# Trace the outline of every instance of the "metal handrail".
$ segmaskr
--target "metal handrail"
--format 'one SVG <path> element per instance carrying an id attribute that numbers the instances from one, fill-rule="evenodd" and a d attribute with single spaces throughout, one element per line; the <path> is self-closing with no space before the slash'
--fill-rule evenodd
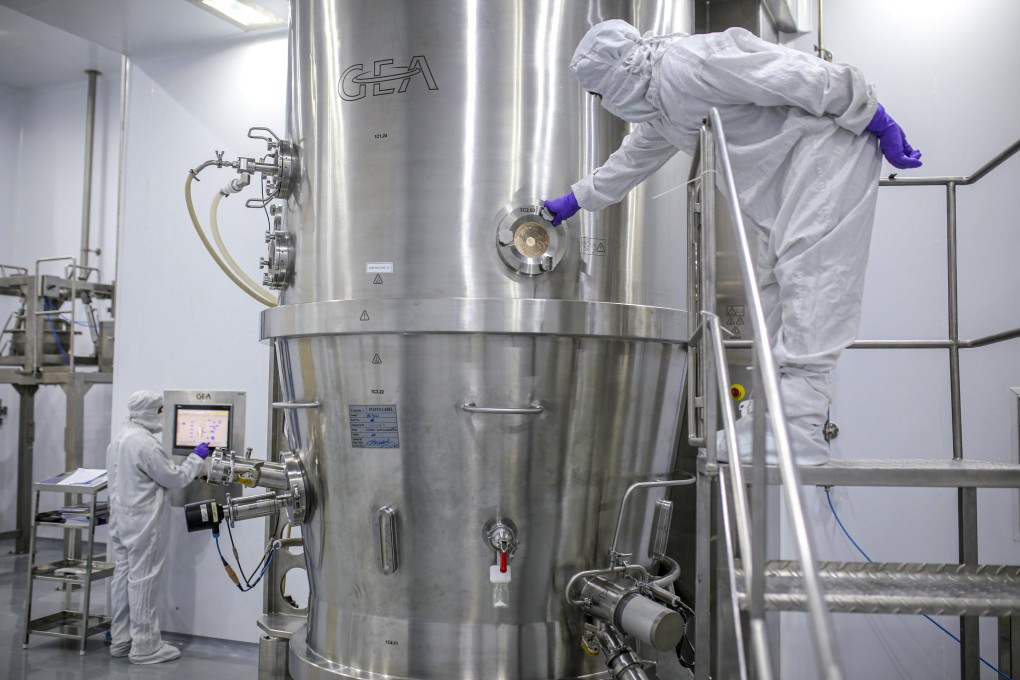
<path id="1" fill-rule="evenodd" d="M 958 267 L 957 262 L 957 208 L 956 191 L 958 186 L 966 186 L 976 183 L 1007 160 L 1020 152 L 1020 140 L 1017 140 L 969 176 L 924 177 L 899 179 L 892 175 L 887 179 L 880 181 L 880 186 L 945 186 L 947 210 L 947 277 L 948 299 L 948 341 L 857 341 L 850 348 L 937 348 L 948 349 L 950 353 L 950 390 L 953 444 L 953 459 L 958 460 L 963 458 L 961 378 L 960 369 L 959 350 L 982 347 L 1004 341 L 1020 338 L 1020 329 L 1014 329 L 968 341 L 960 341 L 959 336 Z"/>
<path id="2" fill-rule="evenodd" d="M 1020 337 L 1020 329 L 1008 330 L 973 340 L 965 341 L 959 339 L 959 310 L 957 242 L 957 187 L 976 183 L 1020 151 L 1020 140 L 1017 140 L 968 177 L 936 177 L 897 179 L 894 174 L 879 183 L 882 187 L 925 186 L 944 186 L 946 190 L 947 273 L 947 301 L 948 341 L 857 341 L 851 348 L 936 348 L 947 349 L 949 354 L 950 404 L 953 460 L 963 460 L 961 365 L 959 350 L 982 347 Z M 959 559 L 961 564 L 976 564 L 979 558 L 977 528 L 977 498 L 975 489 L 961 489 L 958 493 L 957 507 L 959 542 Z M 977 618 L 965 617 L 961 620 L 962 658 L 963 673 L 970 677 L 976 677 L 979 667 L 979 632 Z"/>
<path id="3" fill-rule="evenodd" d="M 729 208 L 755 339 L 752 346 L 755 359 L 756 374 L 765 403 L 758 406 L 770 421 L 783 485 L 783 492 L 793 528 L 795 543 L 804 570 L 803 579 L 820 677 L 830 680 L 840 680 L 843 676 L 837 660 L 831 616 L 824 602 L 810 535 L 808 531 L 801 497 L 800 476 L 793 459 L 779 389 L 778 370 L 768 333 L 753 260 L 745 229 L 733 172 L 728 154 L 725 134 L 718 111 L 713 108 L 703 127 L 698 156 L 706 186 L 702 191 L 700 210 L 710 228 L 704 229 L 702 260 L 692 264 L 711 270 L 711 264 L 704 261 L 715 257 L 714 219 L 714 195 L 721 180 Z M 764 584 L 764 540 L 755 542 L 754 555 L 742 549 L 742 559 L 752 557 L 748 593 L 756 640 L 763 640 L 764 623 L 763 606 Z M 716 444 L 714 434 L 708 430 L 715 422 L 715 394 L 726 394 L 725 386 L 714 386 L 711 373 L 718 375 L 721 369 L 711 370 L 711 362 L 706 362 L 704 406 L 707 424 L 702 438 L 694 437 L 707 451 L 707 463 L 712 466 L 716 461 Z M 755 422 L 752 479 L 756 491 L 763 491 L 765 471 L 764 450 L 765 429 L 764 418 Z M 740 468 L 731 404 L 723 405 L 723 420 L 732 461 L 731 471 Z M 715 305 L 714 273 L 704 277 L 699 300 Z M 755 509 L 755 520 L 760 532 L 764 526 L 763 509 L 764 495 L 757 495 Z M 738 539 L 743 544 L 751 542 L 748 537 L 740 538 L 739 534 L 748 533 L 747 517 L 738 512 Z M 724 345 L 716 322 L 714 344 L 718 353 Z M 740 472 L 731 472 L 735 481 Z M 711 327 L 712 315 L 707 315 Z M 715 363 L 725 365 L 720 358 Z M 761 654 L 756 658 L 761 665 Z"/>
<path id="4" fill-rule="evenodd" d="M 609 551 L 610 561 L 610 568 L 623 565 L 621 558 L 625 556 L 617 550 L 627 504 L 633 492 L 638 489 L 651 488 L 662 488 L 696 484 L 696 478 L 686 473 L 681 473 L 682 477 L 670 479 L 661 479 L 638 482 L 631 484 L 626 491 L 621 501 L 611 547 Z"/>
<path id="5" fill-rule="evenodd" d="M 969 185 L 977 182 L 1012 156 L 1020 152 L 1020 138 L 998 154 L 971 175 L 959 177 L 948 176 L 899 178 L 894 174 L 885 179 L 880 181 L 880 186 L 921 186 L 948 185 L 953 184 L 959 186 Z"/>

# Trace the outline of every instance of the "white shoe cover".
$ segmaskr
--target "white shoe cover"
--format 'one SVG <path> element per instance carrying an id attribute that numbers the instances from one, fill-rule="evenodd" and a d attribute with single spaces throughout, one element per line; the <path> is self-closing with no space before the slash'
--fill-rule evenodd
<path id="1" fill-rule="evenodd" d="M 180 657 L 181 653 L 179 649 L 167 643 L 163 643 L 161 647 L 155 652 L 149 655 L 141 656 L 130 655 L 129 659 L 132 664 L 147 665 L 161 663 L 174 660 Z"/>
<path id="2" fill-rule="evenodd" d="M 828 444 L 822 439 L 818 439 L 795 422 L 787 423 L 794 463 L 801 466 L 816 466 L 826 464 L 829 460 Z M 736 421 L 736 436 L 742 464 L 752 464 L 753 416 L 753 402 L 748 400 L 739 404 L 740 416 Z M 770 423 L 766 422 L 765 461 L 766 465 L 778 466 L 778 458 Z M 728 462 L 729 456 L 724 431 L 717 431 L 717 457 L 720 462 Z"/>
<path id="3" fill-rule="evenodd" d="M 114 658 L 122 658 L 129 655 L 131 647 L 131 641 L 121 643 L 113 643 L 110 645 L 109 652 L 110 656 Z"/>

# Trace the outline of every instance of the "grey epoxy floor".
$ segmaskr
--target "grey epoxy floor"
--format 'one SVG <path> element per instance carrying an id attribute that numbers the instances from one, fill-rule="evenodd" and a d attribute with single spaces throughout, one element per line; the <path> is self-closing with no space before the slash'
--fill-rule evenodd
<path id="1" fill-rule="evenodd" d="M 27 590 L 28 557 L 8 555 L 14 546 L 12 541 L 0 541 L 0 666 L 0 678 L 12 680 L 97 680 L 108 678 L 115 680 L 167 679 L 222 680 L 255 680 L 258 675 L 258 644 L 245 643 L 164 633 L 164 639 L 182 650 L 182 658 L 171 662 L 149 666 L 132 665 L 126 658 L 114 659 L 109 656 L 107 642 L 102 634 L 89 638 L 86 655 L 79 655 L 77 642 L 32 635 L 28 649 L 22 649 L 24 629 L 23 619 Z M 44 613 L 59 608 L 60 597 L 52 592 L 53 583 L 37 582 L 36 602 L 43 602 L 38 611 Z M 56 540 L 41 542 L 39 549 L 39 562 L 60 559 L 60 543 Z M 106 590 L 95 590 L 96 596 L 102 598 Z M 44 610 L 49 601 L 58 603 Z"/>

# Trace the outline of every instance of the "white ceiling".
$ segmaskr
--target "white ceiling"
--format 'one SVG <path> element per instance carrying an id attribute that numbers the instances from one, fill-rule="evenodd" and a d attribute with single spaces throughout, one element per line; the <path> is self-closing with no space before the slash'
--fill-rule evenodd
<path id="1" fill-rule="evenodd" d="M 199 45 L 243 38 L 244 31 L 185 0 L 0 0 L 0 87 L 17 90 L 29 90 L 83 79 L 85 69 L 96 69 L 106 73 L 119 73 L 121 53 L 136 58 L 163 52 L 175 52 Z M 287 0 L 271 0 L 263 3 L 283 16 L 287 15 Z"/>

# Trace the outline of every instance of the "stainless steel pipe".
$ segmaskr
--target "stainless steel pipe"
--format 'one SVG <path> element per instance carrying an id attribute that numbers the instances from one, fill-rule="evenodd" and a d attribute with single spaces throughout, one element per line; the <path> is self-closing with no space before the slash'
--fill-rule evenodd
<path id="1" fill-rule="evenodd" d="M 83 199 L 81 237 L 80 276 L 84 281 L 88 276 L 89 256 L 92 183 L 92 172 L 94 152 L 94 139 L 97 81 L 100 72 L 93 70 L 87 70 L 88 86 L 85 133 L 85 154 L 83 178 Z"/>

